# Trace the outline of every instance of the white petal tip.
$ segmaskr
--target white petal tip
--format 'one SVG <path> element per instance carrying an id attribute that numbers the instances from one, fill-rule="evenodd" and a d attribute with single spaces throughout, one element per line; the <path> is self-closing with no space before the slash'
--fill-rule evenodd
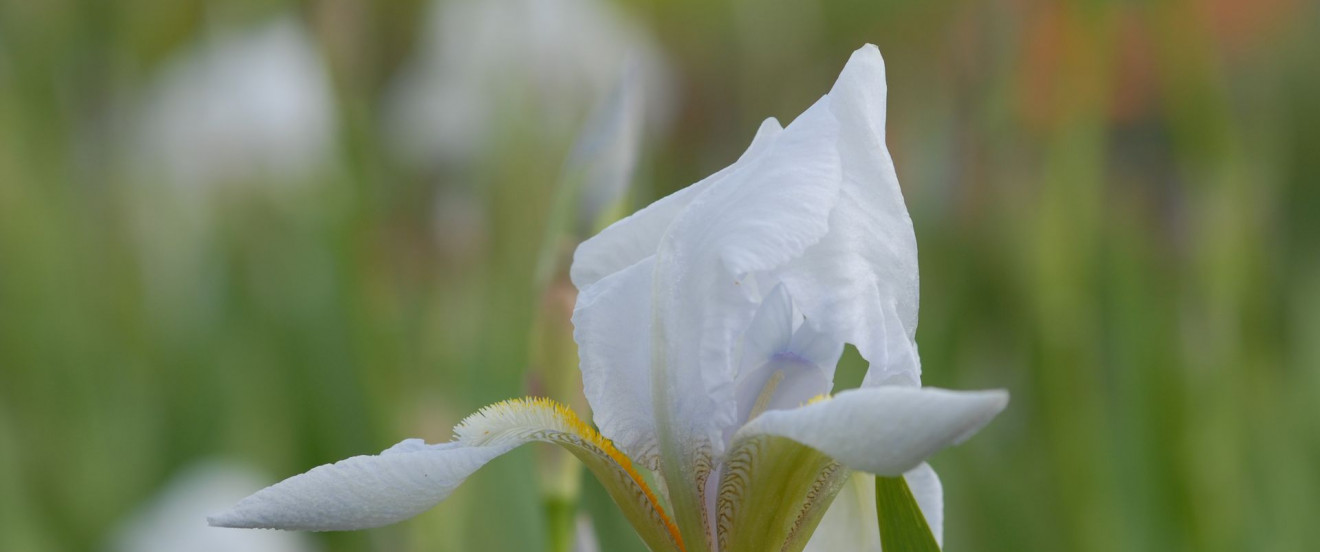
<path id="1" fill-rule="evenodd" d="M 968 405 L 970 410 L 974 410 L 976 415 L 969 417 L 969 426 L 951 442 L 955 445 L 960 444 L 976 433 L 1007 407 L 1010 397 L 1008 391 L 1001 389 L 966 392 L 961 392 L 965 395 L 973 396 L 977 399 L 975 403 Z"/>
<path id="2" fill-rule="evenodd" d="M 235 514 L 232 510 L 226 512 L 206 517 L 208 526 L 220 528 L 251 528 L 249 524 L 245 524 L 242 519 Z"/>
<path id="3" fill-rule="evenodd" d="M 250 529 L 293 530 L 308 529 L 303 527 L 282 525 L 278 523 L 273 523 L 268 517 L 245 515 L 237 506 L 226 511 L 206 517 L 209 526 L 219 528 Z"/>

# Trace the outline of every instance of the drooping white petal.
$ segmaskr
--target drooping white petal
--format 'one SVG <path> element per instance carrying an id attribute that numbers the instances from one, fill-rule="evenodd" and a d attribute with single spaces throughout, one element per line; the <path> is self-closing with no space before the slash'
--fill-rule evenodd
<path id="1" fill-rule="evenodd" d="M 601 279 L 580 292 L 573 316 L 574 338 L 578 345 L 584 393 L 591 407 L 593 420 L 602 433 L 635 461 L 652 468 L 656 466 L 657 455 L 654 416 L 651 404 L 650 345 L 651 316 L 650 299 L 654 256 Z"/>
<path id="2" fill-rule="evenodd" d="M 351 530 L 382 526 L 415 516 L 447 497 L 463 480 L 488 461 L 523 444 L 538 441 L 560 445 L 580 459 L 599 480 L 644 541 L 654 550 L 680 549 L 681 538 L 659 499 L 633 465 L 630 459 L 565 406 L 547 399 L 515 399 L 484 407 L 454 428 L 455 441 L 432 446 L 415 439 L 404 441 L 376 456 L 360 456 L 320 467 L 267 488 L 243 500 L 227 512 L 209 518 L 211 525 L 223 527 L 316 530 Z"/>
<path id="3" fill-rule="evenodd" d="M 364 455 L 321 466 L 266 488 L 241 501 L 230 510 L 208 518 L 211 525 L 221 527 L 290 529 L 319 531 L 364 529 L 388 525 L 417 515 L 442 501 L 465 479 L 488 461 L 516 447 L 518 443 L 471 447 L 455 443 L 428 445 L 417 439 L 409 439 L 375 456 Z"/>
<path id="4" fill-rule="evenodd" d="M 571 273 L 572 282 L 582 290 L 601 279 L 636 263 L 656 252 L 660 239 L 672 221 L 692 200 L 717 182 L 725 178 L 739 166 L 749 163 L 767 148 L 782 130 L 777 120 L 771 117 L 763 122 L 745 153 L 732 165 L 700 181 L 661 199 L 627 217 L 616 222 L 581 244 L 575 252 Z"/>
<path id="5" fill-rule="evenodd" d="M 736 439 L 746 434 L 766 434 L 787 437 L 828 454 L 853 469 L 879 475 L 894 476 L 912 469 L 932 454 L 945 447 L 960 442 L 981 428 L 1006 406 L 1009 397 L 1003 390 L 959 392 L 940 389 L 883 386 L 844 391 L 832 398 L 795 409 L 766 412 L 739 430 Z"/>
<path id="6" fill-rule="evenodd" d="M 942 484 L 937 474 L 929 464 L 923 463 L 904 474 L 905 479 L 908 486 L 922 512 L 929 527 L 937 543 L 943 546 L 943 518 L 944 502 Z"/>
<path id="7" fill-rule="evenodd" d="M 802 552 L 880 552 L 881 548 L 875 500 L 874 478 L 868 474 L 854 473 L 848 482 L 838 494 Z M 903 475 L 938 544 L 942 545 L 943 498 L 939 479 L 927 463 L 922 464 Z"/>
<path id="8" fill-rule="evenodd" d="M 836 146 L 844 174 L 839 201 L 829 217 L 829 231 L 820 241 L 771 276 L 788 286 L 797 306 L 818 329 L 854 345 L 873 366 L 863 385 L 898 384 L 919 385 L 920 370 L 914 339 L 917 325 L 918 277 L 916 241 L 891 158 L 884 143 L 886 87 L 883 58 L 872 44 L 855 51 L 829 95 L 829 108 L 840 125 Z"/>

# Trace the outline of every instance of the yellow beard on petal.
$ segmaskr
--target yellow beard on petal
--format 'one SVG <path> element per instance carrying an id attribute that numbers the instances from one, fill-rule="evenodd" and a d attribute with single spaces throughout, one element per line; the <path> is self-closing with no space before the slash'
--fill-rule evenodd
<path id="1" fill-rule="evenodd" d="M 502 401 L 485 407 L 466 418 L 454 428 L 455 440 L 469 446 L 485 446 L 502 444 L 512 440 L 522 442 L 532 440 L 558 443 L 573 450 L 578 447 L 609 459 L 641 492 L 645 500 L 658 516 L 679 550 L 684 550 L 681 534 L 662 506 L 658 498 L 634 466 L 632 460 L 596 429 L 584 421 L 570 408 L 554 400 L 541 397 L 529 397 Z"/>

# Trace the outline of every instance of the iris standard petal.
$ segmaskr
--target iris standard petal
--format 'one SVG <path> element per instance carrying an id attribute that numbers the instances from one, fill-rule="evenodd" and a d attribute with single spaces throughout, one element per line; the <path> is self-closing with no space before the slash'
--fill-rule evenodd
<path id="1" fill-rule="evenodd" d="M 387 525 L 415 516 L 441 502 L 466 478 L 487 462 L 517 446 L 513 444 L 473 447 L 452 443 L 425 445 L 421 440 L 409 439 L 377 455 L 358 456 L 318 467 L 266 488 L 241 501 L 231 509 L 208 519 L 211 525 L 220 527 L 261 528 L 320 531 L 365 529 Z"/>
<path id="2" fill-rule="evenodd" d="M 658 456 L 651 396 L 650 364 L 651 360 L 650 330 L 652 321 L 650 303 L 654 256 L 609 275 L 583 290 L 579 297 L 573 314 L 574 338 L 578 345 L 584 393 L 591 407 L 593 420 L 602 433 L 635 461 L 654 469 Z"/>
<path id="3" fill-rule="evenodd" d="M 571 270 L 571 279 L 576 286 L 585 291 L 586 287 L 655 253 L 661 238 L 674 218 L 691 203 L 694 198 L 731 173 L 740 165 L 748 163 L 762 153 L 783 129 L 776 119 L 770 118 L 763 122 L 749 147 L 735 163 L 698 182 L 660 199 L 627 217 L 614 223 L 580 245 L 575 252 Z"/>
<path id="4" fill-rule="evenodd" d="M 844 176 L 837 205 L 828 217 L 829 230 L 821 240 L 770 277 L 787 285 L 797 306 L 817 328 L 855 346 L 873 367 L 864 384 L 893 383 L 919 385 L 920 369 L 915 346 L 918 300 L 918 265 L 914 231 L 884 139 L 886 88 L 883 58 L 872 44 L 855 51 L 829 94 L 829 109 L 839 124 L 837 148 Z"/>
<path id="5" fill-rule="evenodd" d="M 735 436 L 735 441 L 747 435 L 765 434 L 787 437 L 827 454 L 853 469 L 879 475 L 894 476 L 912 469 L 932 454 L 945 447 L 960 442 L 981 428 L 1008 404 L 1008 394 L 1001 390 L 960 392 L 933 388 L 884 386 L 843 391 L 834 397 L 795 409 L 766 412 L 742 428 Z"/>
<path id="6" fill-rule="evenodd" d="M 666 388 L 654 390 L 658 408 L 668 408 L 677 417 L 669 421 L 656 414 L 661 425 L 672 420 L 677 439 L 708 443 L 735 420 L 734 388 L 736 343 L 748 326 L 763 293 L 747 275 L 785 263 L 820 238 L 826 230 L 826 217 L 837 196 L 840 171 L 832 140 L 837 127 L 822 100 L 798 118 L 749 163 L 739 163 L 737 169 L 694 200 L 671 224 L 657 251 L 653 291 L 653 370 L 658 372 L 653 380 Z"/>
<path id="7" fill-rule="evenodd" d="M 824 99 L 802 114 L 754 159 L 742 164 L 691 202 L 671 223 L 657 250 L 652 300 L 652 392 L 663 473 L 684 535 L 705 535 L 707 526 L 698 513 L 704 511 L 702 493 L 716 457 L 722 453 L 724 430 L 736 423 L 735 376 L 735 342 L 745 330 L 765 290 L 757 289 L 754 273 L 785 263 L 821 237 L 826 229 L 826 215 L 838 195 L 839 167 L 832 140 L 837 126 Z"/>

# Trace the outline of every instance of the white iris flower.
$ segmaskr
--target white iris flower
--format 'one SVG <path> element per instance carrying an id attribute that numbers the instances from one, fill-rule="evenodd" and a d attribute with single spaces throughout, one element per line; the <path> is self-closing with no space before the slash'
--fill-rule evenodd
<path id="1" fill-rule="evenodd" d="M 598 431 L 561 405 L 545 399 L 517 399 L 488 406 L 457 425 L 453 441 L 433 446 L 409 439 L 376 456 L 358 456 L 299 475 L 254 494 L 210 521 L 219 526 L 325 530 L 361 529 L 401 521 L 434 506 L 484 463 L 530 441 L 552 442 L 573 451 L 600 480 L 649 547 L 656 552 L 804 550 L 823 517 L 829 532 L 810 542 L 811 550 L 857 550 L 876 532 L 876 516 L 864 516 L 865 492 L 851 485 L 853 471 L 894 477 L 904 474 L 935 532 L 941 524 L 939 480 L 923 461 L 933 453 L 974 433 L 1007 405 L 1004 391 L 958 392 L 920 387 L 920 368 L 915 341 L 918 301 L 916 241 L 884 138 L 886 85 L 882 57 L 873 45 L 856 51 L 832 90 L 785 128 L 772 118 L 764 122 L 747 151 L 733 165 L 610 226 L 577 249 L 571 275 L 580 292 L 573 318 L 585 390 Z M 830 395 L 835 366 L 847 342 L 871 363 L 861 388 Z"/>

